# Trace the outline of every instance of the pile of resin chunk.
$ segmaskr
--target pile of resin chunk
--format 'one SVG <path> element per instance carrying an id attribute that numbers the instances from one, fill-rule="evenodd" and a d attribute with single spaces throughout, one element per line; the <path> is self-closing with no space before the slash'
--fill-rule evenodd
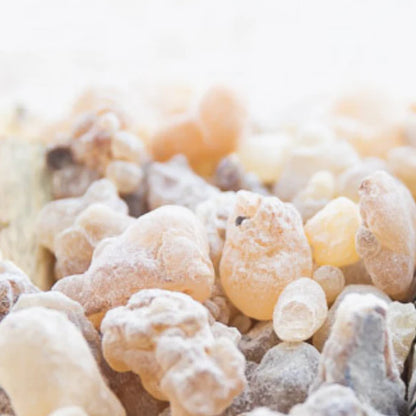
<path id="1" fill-rule="evenodd" d="M 249 106 L 227 87 L 217 86 L 202 90 L 175 85 L 158 90 L 136 91 L 130 101 L 111 93 L 89 92 L 78 101 L 67 118 L 45 131 L 45 164 L 51 180 L 52 200 L 41 209 L 37 222 L 38 244 L 51 253 L 50 281 L 57 280 L 48 292 L 37 289 L 38 275 L 13 265 L 13 243 L 0 263 L 0 415 L 11 416 L 324 416 L 416 416 L 416 309 L 414 303 L 416 295 L 416 105 L 395 100 L 373 91 L 355 92 L 294 107 L 283 118 L 265 121 L 246 111 Z M 5 230 L 2 246 L 9 243 Z M 8 229 L 7 217 L 1 225 Z"/>

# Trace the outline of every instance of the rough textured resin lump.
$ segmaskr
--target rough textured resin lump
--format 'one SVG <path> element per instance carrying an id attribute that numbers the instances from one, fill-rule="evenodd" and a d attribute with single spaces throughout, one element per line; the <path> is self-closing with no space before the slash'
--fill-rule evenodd
<path id="1" fill-rule="evenodd" d="M 328 309 L 324 291 L 320 285 L 310 278 L 300 278 L 288 284 L 281 293 L 275 307 L 273 314 L 273 327 L 280 340 L 294 342 L 307 340 L 321 327 L 326 318 Z"/>
<path id="2" fill-rule="evenodd" d="M 416 254 L 416 205 L 409 191 L 397 180 L 384 171 L 378 171 L 364 179 L 360 187 L 360 211 L 363 222 L 357 233 L 356 239 L 358 252 L 362 258 L 375 286 L 379 288 L 396 300 L 403 300 L 411 297 L 410 289 L 412 285 Z"/>
<path id="3" fill-rule="evenodd" d="M 283 203 L 277 197 L 267 197 L 246 191 L 238 191 L 236 201 L 227 225 L 226 238 L 220 266 L 220 272 L 221 282 L 226 293 L 235 306 L 248 316 L 262 320 L 270 320 L 273 314 L 273 310 L 280 293 L 286 285 L 297 278 L 311 275 L 312 269 L 311 251 L 304 233 L 300 215 L 292 205 Z"/>
<path id="4" fill-rule="evenodd" d="M 107 310 L 126 303 L 132 294 L 142 289 L 155 287 L 171 290 L 182 291 L 189 294 L 197 300 L 204 301 L 210 296 L 214 281 L 214 271 L 209 255 L 209 246 L 203 225 L 189 209 L 178 206 L 163 206 L 140 217 L 119 236 L 103 240 L 96 248 L 89 268 L 84 275 L 69 276 L 59 281 L 53 288 L 80 302 L 89 317 L 97 326 Z"/>
<path id="5" fill-rule="evenodd" d="M 112 367 L 118 371 L 131 370 L 139 374 L 146 389 L 157 398 L 170 401 L 173 416 L 186 416 L 190 415 L 211 416 L 217 415 L 230 405 L 234 397 L 241 392 L 245 384 L 244 369 L 245 363 L 244 356 L 238 351 L 227 330 L 220 335 L 209 326 L 208 312 L 202 305 L 185 294 L 157 289 L 142 290 L 131 297 L 127 305 L 109 311 L 102 323 L 101 328 L 103 335 L 103 348 L 104 356 Z"/>
<path id="6" fill-rule="evenodd" d="M 321 355 L 318 375 L 311 390 L 317 390 L 324 382 L 337 383 L 352 388 L 357 395 L 359 400 L 372 406 L 383 414 L 394 415 L 404 415 L 406 411 L 404 398 L 405 392 L 405 387 L 395 363 L 390 335 L 387 325 L 387 303 L 374 295 L 349 294 L 342 301 L 336 314 L 336 319 L 328 340 L 325 345 Z"/>
<path id="7" fill-rule="evenodd" d="M 344 298 L 348 295 L 353 293 L 364 294 L 371 294 L 383 300 L 388 303 L 391 302 L 390 298 L 380 290 L 374 286 L 369 284 L 353 284 L 346 286 L 329 309 L 326 320 L 319 330 L 315 333 L 312 340 L 314 345 L 317 349 L 321 351 L 325 343 L 328 338 L 333 325 L 335 321 L 336 313 L 338 309 Z"/>
<path id="8" fill-rule="evenodd" d="M 266 406 L 270 409 L 286 413 L 296 404 L 304 402 L 308 394 L 308 391 L 317 373 L 319 361 L 319 353 L 314 347 L 306 343 L 292 343 L 282 342 L 269 350 L 254 371 L 249 382 L 249 394 L 250 400 L 247 402 L 248 408 L 243 410 L 249 410 L 257 406 Z"/>
<path id="9" fill-rule="evenodd" d="M 72 225 L 55 236 L 54 245 L 54 253 L 56 258 L 55 271 L 55 277 L 60 278 L 71 275 L 85 272 L 88 268 L 90 264 L 94 249 L 102 239 L 121 234 L 135 219 L 123 213 L 117 212 L 103 204 L 96 203 L 89 206 L 79 214 Z"/>
<path id="10" fill-rule="evenodd" d="M 219 189 L 209 184 L 191 169 L 186 158 L 182 155 L 178 155 L 164 163 L 159 163 L 155 162 L 150 165 L 147 173 L 148 191 L 147 201 L 150 209 L 154 209 L 163 205 L 172 204 L 185 206 L 193 210 L 199 203 L 211 197 L 213 197 L 219 194 Z"/>
<path id="11" fill-rule="evenodd" d="M 74 222 L 76 218 L 85 208 L 94 203 L 101 203 L 114 210 L 121 213 L 127 214 L 128 209 L 126 204 L 119 197 L 115 187 L 108 179 L 103 179 L 93 183 L 82 197 L 74 198 L 70 198 L 53 201 L 45 205 L 39 214 L 38 225 L 39 242 L 44 246 L 53 252 L 54 250 L 54 241 L 56 236 L 66 228 L 71 226 Z"/>

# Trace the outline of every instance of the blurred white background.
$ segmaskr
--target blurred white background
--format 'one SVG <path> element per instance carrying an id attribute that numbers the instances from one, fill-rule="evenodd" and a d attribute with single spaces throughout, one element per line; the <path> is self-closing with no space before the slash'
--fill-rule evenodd
<path id="1" fill-rule="evenodd" d="M 343 86 L 358 82 L 379 85 L 398 94 L 416 97 L 416 1 L 409 0 L 173 0 L 1 0 L 0 5 L 0 109 L 20 102 L 33 110 L 52 117 L 64 112 L 68 103 L 85 87 L 93 85 L 113 85 L 132 89 L 170 81 L 189 82 L 199 85 L 217 81 L 227 82 L 241 90 L 249 99 L 252 110 L 262 117 L 269 117 L 303 97 L 334 91 Z"/>

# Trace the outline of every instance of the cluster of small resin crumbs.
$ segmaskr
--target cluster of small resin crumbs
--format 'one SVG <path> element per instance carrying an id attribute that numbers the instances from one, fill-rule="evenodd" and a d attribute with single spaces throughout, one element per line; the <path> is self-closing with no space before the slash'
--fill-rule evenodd
<path id="1" fill-rule="evenodd" d="M 416 359 L 412 346 L 416 334 L 415 283 L 416 247 L 416 106 L 391 99 L 375 91 L 361 90 L 294 110 L 277 123 L 262 124 L 251 116 L 241 98 L 228 88 L 217 86 L 198 94 L 190 89 L 173 88 L 148 101 L 144 118 L 136 108 L 104 91 L 89 92 L 79 99 L 68 117 L 48 129 L 45 159 L 52 185 L 53 200 L 43 207 L 36 223 L 38 243 L 54 255 L 54 284 L 49 291 L 40 291 L 22 270 L 6 258 L 0 260 L 0 414 L 22 416 L 301 416 L 402 416 L 416 414 Z"/>

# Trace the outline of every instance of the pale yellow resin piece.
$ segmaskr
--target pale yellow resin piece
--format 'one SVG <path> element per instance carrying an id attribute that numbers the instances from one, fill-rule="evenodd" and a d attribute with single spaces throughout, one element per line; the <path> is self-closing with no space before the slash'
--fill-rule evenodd
<path id="1" fill-rule="evenodd" d="M 357 205 L 347 198 L 343 197 L 339 197 L 330 202 L 305 224 L 305 232 L 312 248 L 314 261 L 319 265 L 330 265 L 340 267 L 357 262 L 359 258 L 355 245 L 355 235 L 360 224 L 360 215 Z"/>

